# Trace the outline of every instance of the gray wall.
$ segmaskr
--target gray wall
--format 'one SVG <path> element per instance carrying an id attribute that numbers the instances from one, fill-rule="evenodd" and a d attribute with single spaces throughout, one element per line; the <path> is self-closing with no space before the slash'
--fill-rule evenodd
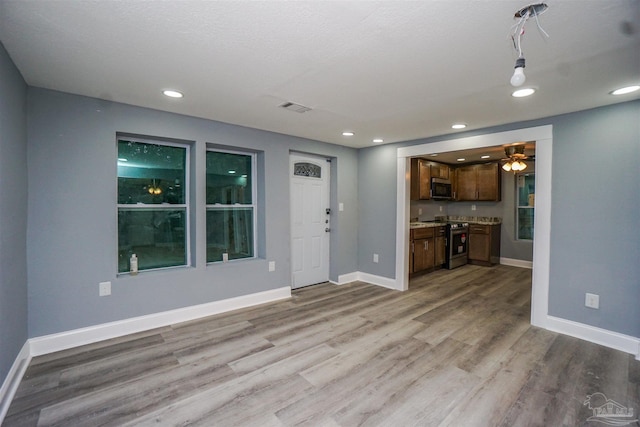
<path id="1" fill-rule="evenodd" d="M 640 100 L 586 111 L 463 133 L 363 149 L 359 150 L 359 270 L 395 279 L 396 172 L 397 166 L 396 149 L 400 147 L 542 125 L 553 125 L 553 145 L 550 292 L 549 314 L 639 338 L 640 330 L 640 236 L 637 218 L 640 211 L 640 162 Z M 585 292 L 600 294 L 600 311 L 584 307 Z M 380 253 L 380 264 L 374 264 L 369 253 Z"/>
<path id="2" fill-rule="evenodd" d="M 549 314 L 633 336 L 640 337 L 640 228 L 638 222 L 640 206 L 640 101 L 558 117 L 554 125 L 551 238 Z M 600 310 L 595 310 L 584 307 L 585 292 L 600 294 Z"/>
<path id="3" fill-rule="evenodd" d="M 27 212 L 27 134 L 26 103 L 27 85 L 0 43 L 0 384 L 1 384 L 27 338 L 27 276 L 26 253 Z"/>
<path id="4" fill-rule="evenodd" d="M 332 157 L 333 203 L 343 202 L 346 208 L 342 213 L 333 205 L 331 279 L 357 270 L 357 151 L 353 149 L 206 120 L 125 105 L 36 88 L 28 88 L 28 120 L 29 228 L 28 232 L 29 316 L 29 336 L 33 337 L 277 288 L 290 285 L 289 220 L 289 151 L 295 150 Z M 116 276 L 117 235 L 116 194 L 116 132 L 121 132 L 191 141 L 195 165 L 193 188 L 195 217 L 194 267 L 142 273 L 136 276 Z M 263 221 L 265 235 L 260 249 L 265 259 L 245 260 L 207 266 L 205 260 L 205 208 L 204 191 L 204 161 L 207 142 L 263 151 L 264 166 Z M 98 283 L 102 281 L 112 281 L 112 296 L 98 297 Z M 268 273 L 268 261 L 276 261 L 276 271 Z"/>

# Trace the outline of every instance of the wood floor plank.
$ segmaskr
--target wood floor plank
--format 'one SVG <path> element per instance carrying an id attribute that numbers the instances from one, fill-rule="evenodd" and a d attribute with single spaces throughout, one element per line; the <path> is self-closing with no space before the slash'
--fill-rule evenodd
<path id="1" fill-rule="evenodd" d="M 640 408 L 640 363 L 631 355 L 530 326 L 531 270 L 501 265 L 490 267 L 467 265 L 451 270 L 441 270 L 412 278 L 408 292 L 399 292 L 360 282 L 339 286 L 326 283 L 293 291 L 290 299 L 238 310 L 33 358 L 1 426 L 136 426 L 155 425 L 348 427 L 353 426 L 585 426 L 592 411 L 583 404 L 587 394 L 599 392 L 629 408 Z"/>
<path id="2" fill-rule="evenodd" d="M 521 389 L 526 383 L 531 373 L 533 360 L 526 355 L 509 351 L 499 361 L 500 369 L 496 369 L 492 375 L 476 385 L 468 394 L 466 399 L 462 400 L 447 416 L 439 425 L 440 427 L 465 425 L 470 427 L 477 426 L 494 426 L 500 423 L 510 408 L 514 404 Z"/>
<path id="3" fill-rule="evenodd" d="M 217 413 L 235 407 L 240 411 L 243 401 L 256 393 L 272 389 L 277 384 L 288 383 L 291 389 L 294 383 L 299 386 L 303 384 L 302 388 L 295 388 L 295 394 L 296 398 L 303 396 L 311 385 L 300 377 L 297 372 L 335 355 L 336 351 L 325 345 L 321 345 L 310 349 L 301 354 L 284 359 L 243 376 L 235 378 L 225 383 L 203 391 L 195 396 L 179 400 L 157 411 L 145 415 L 125 425 L 138 426 L 155 425 L 206 425 L 210 425 L 215 418 Z M 278 395 L 274 399 L 281 399 Z"/>

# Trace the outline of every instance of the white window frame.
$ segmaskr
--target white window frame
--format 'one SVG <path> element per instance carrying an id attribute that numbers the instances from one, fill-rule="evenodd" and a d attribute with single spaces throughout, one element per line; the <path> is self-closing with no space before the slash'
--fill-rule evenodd
<path id="1" fill-rule="evenodd" d="M 211 209 L 218 209 L 251 208 L 252 213 L 253 257 L 248 257 L 228 260 L 227 262 L 238 262 L 255 259 L 258 257 L 257 251 L 258 247 L 258 241 L 257 218 L 258 214 L 257 191 L 257 156 L 256 152 L 224 149 L 214 147 L 210 147 L 205 151 L 210 152 L 225 153 L 251 157 L 251 204 L 242 204 L 238 203 L 232 204 L 205 204 L 205 213 Z M 207 265 L 221 264 L 225 261 L 207 261 Z M 208 245 L 208 243 L 205 238 L 205 245 Z M 205 177 L 207 173 L 205 166 Z M 206 250 L 205 257 L 206 259 Z M 206 184 L 205 191 L 206 192 Z"/>
<path id="2" fill-rule="evenodd" d="M 185 209 L 185 264 L 172 266 L 140 270 L 139 273 L 179 268 L 191 267 L 191 263 L 190 200 L 190 145 L 186 143 L 178 143 L 133 137 L 122 135 L 116 138 L 116 155 L 119 141 L 129 141 L 137 143 L 167 146 L 185 149 L 185 167 L 184 190 L 184 204 L 149 204 L 145 203 L 127 204 L 117 204 L 116 215 L 116 222 L 121 209 L 138 210 L 177 210 L 183 208 Z M 116 167 L 116 195 L 119 196 L 118 192 L 117 181 L 119 177 Z M 131 272 L 117 272 L 117 275 L 129 275 Z M 119 166 L 119 159 L 115 165 Z M 117 248 L 119 248 L 119 243 L 117 240 Z M 119 225 L 117 222 L 117 231 Z"/>

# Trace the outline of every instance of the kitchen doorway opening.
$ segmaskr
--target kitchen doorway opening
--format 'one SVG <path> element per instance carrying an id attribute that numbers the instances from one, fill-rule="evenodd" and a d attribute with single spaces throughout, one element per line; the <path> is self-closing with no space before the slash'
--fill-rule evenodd
<path id="1" fill-rule="evenodd" d="M 551 125 L 536 127 L 456 139 L 406 147 L 398 148 L 397 153 L 396 272 L 396 288 L 403 291 L 408 289 L 409 281 L 409 253 L 408 248 L 410 212 L 410 159 L 417 156 L 461 150 L 511 144 L 516 141 L 536 141 L 536 174 L 535 178 L 536 196 L 536 215 L 534 221 L 533 269 L 532 276 L 531 319 L 532 325 L 547 328 L 550 250 L 551 187 L 552 169 L 552 152 L 553 138 Z"/>

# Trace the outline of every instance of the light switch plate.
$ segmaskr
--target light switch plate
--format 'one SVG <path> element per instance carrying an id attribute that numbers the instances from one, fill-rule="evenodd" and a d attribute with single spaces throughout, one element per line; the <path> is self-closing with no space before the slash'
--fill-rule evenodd
<path id="1" fill-rule="evenodd" d="M 344 203 L 340 202 L 339 205 L 339 211 L 344 211 Z"/>
<path id="2" fill-rule="evenodd" d="M 224 263 L 228 262 L 229 258 L 228 260 L 228 253 L 223 253 L 222 256 L 222 260 Z"/>
<path id="3" fill-rule="evenodd" d="M 268 267 L 268 271 L 271 272 L 275 271 L 276 267 L 275 266 L 275 261 L 269 261 Z"/>

